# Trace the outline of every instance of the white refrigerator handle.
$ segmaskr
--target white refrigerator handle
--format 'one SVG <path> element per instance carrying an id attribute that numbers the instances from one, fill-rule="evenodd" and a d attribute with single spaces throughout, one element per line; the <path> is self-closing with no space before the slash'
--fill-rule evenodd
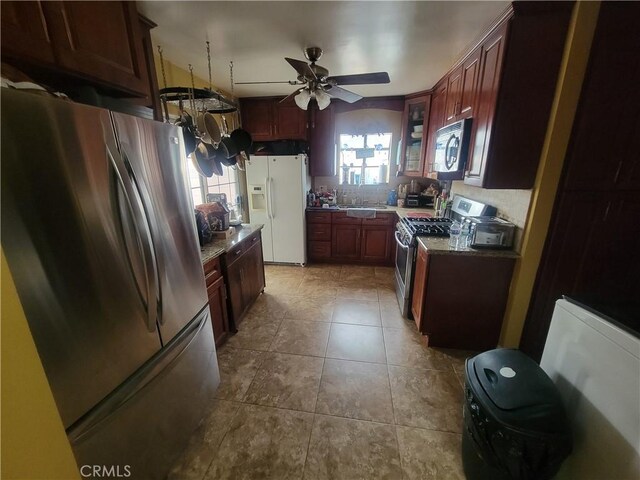
<path id="1" fill-rule="evenodd" d="M 269 190 L 269 194 L 271 209 L 271 217 L 272 219 L 275 218 L 275 214 L 273 206 L 273 197 L 272 199 L 273 191 L 273 177 L 269 177 L 270 186 Z"/>
<path id="2" fill-rule="evenodd" d="M 271 208 L 270 181 L 270 177 L 266 177 L 265 179 L 266 197 L 266 202 L 267 214 L 268 218 L 272 219 Z"/>

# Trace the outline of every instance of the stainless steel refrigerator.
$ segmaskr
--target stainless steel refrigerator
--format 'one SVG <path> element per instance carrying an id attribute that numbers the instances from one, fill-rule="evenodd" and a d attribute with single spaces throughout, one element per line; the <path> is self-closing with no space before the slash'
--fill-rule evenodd
<path id="1" fill-rule="evenodd" d="M 2 140 L 1 156 L 2 244 L 45 371 L 78 464 L 129 467 L 131 478 L 163 478 L 202 418 L 220 381 L 194 218 L 187 189 L 186 166 L 181 130 L 174 126 L 33 94 L 1 89 Z"/>

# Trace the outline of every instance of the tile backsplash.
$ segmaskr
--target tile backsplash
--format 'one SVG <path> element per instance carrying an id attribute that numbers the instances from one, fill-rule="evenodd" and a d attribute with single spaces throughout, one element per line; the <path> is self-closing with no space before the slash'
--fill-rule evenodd
<path id="1" fill-rule="evenodd" d="M 532 192 L 532 190 L 500 189 L 485 189 L 464 184 L 463 181 L 453 181 L 451 189 L 452 194 L 459 194 L 469 198 L 489 204 L 496 207 L 498 211 L 497 216 L 504 218 L 517 226 L 514 246 L 514 250 L 519 251 L 523 232 L 526 224 Z"/>

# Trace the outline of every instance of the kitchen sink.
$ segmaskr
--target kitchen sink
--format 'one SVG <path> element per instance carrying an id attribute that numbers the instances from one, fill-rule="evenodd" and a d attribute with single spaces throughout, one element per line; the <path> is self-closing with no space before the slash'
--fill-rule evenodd
<path id="1" fill-rule="evenodd" d="M 341 209 L 373 209 L 377 210 L 382 209 L 387 209 L 387 205 L 339 205 L 340 210 Z"/>

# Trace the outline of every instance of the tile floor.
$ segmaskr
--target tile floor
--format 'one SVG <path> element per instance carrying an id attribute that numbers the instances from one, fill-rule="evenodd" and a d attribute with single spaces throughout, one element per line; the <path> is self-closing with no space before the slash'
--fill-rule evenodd
<path id="1" fill-rule="evenodd" d="M 240 326 L 239 331 L 218 352 L 221 383 L 208 415 L 170 474 L 169 479 L 334 479 L 338 480 L 375 479 L 464 479 L 460 456 L 461 428 L 462 380 L 465 352 L 426 348 L 413 323 L 401 318 L 394 292 L 392 268 L 317 265 L 305 267 L 265 266 L 267 287 Z"/>

